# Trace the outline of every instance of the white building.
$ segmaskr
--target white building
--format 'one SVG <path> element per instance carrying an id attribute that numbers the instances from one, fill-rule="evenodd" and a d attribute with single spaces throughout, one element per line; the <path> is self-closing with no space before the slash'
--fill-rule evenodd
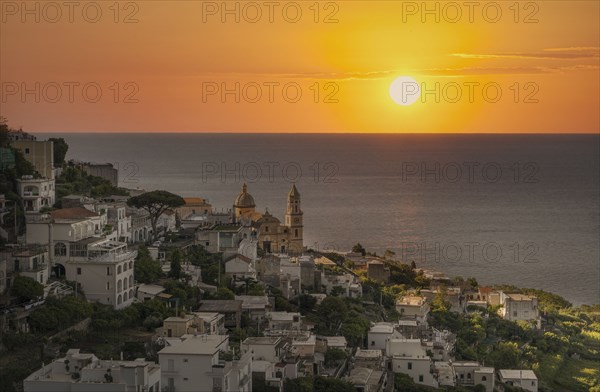
<path id="1" fill-rule="evenodd" d="M 294 378 L 293 374 L 287 375 L 285 366 L 277 366 L 281 361 L 284 354 L 284 342 L 281 337 L 248 337 L 241 345 L 241 349 L 242 353 L 251 355 L 252 361 L 252 369 L 253 377 L 259 379 L 263 379 L 266 385 L 277 388 L 281 390 L 284 378 Z"/>
<path id="2" fill-rule="evenodd" d="M 368 335 L 369 349 L 376 349 L 385 351 L 387 342 L 391 339 L 401 339 L 403 336 L 394 328 L 394 324 L 385 322 L 379 322 L 373 324 L 369 330 Z"/>
<path id="3" fill-rule="evenodd" d="M 162 385 L 169 391 L 203 391 L 208 390 L 226 392 L 250 392 L 252 388 L 251 376 L 252 370 L 252 360 L 249 354 L 241 355 L 240 359 L 229 361 L 221 360 L 220 356 L 229 351 L 229 337 L 222 335 L 185 335 L 178 339 L 170 339 L 167 346 L 158 352 L 162 375 Z"/>
<path id="4" fill-rule="evenodd" d="M 159 218 L 157 222 L 157 226 L 163 233 L 176 231 L 176 213 L 172 210 L 168 209 L 163 212 Z"/>
<path id="5" fill-rule="evenodd" d="M 323 272 L 321 276 L 321 282 L 324 287 L 327 294 L 330 294 L 335 287 L 340 287 L 342 290 L 342 295 L 351 298 L 360 298 L 362 295 L 362 287 L 359 278 L 349 273 L 335 274 Z"/>
<path id="6" fill-rule="evenodd" d="M 236 254 L 224 259 L 225 265 L 225 272 L 235 280 L 242 280 L 248 278 L 256 279 L 256 270 L 254 266 L 253 260 L 248 257 L 238 254 Z"/>
<path id="7" fill-rule="evenodd" d="M 52 211 L 49 219 L 41 219 L 28 222 L 27 239 L 28 243 L 46 244 L 50 243 L 50 253 L 55 274 L 80 284 L 88 300 L 111 305 L 118 309 L 126 307 L 132 303 L 134 296 L 134 262 L 138 251 L 128 251 L 126 243 L 119 242 L 108 239 L 103 228 L 107 221 L 106 213 L 101 215 L 81 207 Z"/>
<path id="8" fill-rule="evenodd" d="M 421 296 L 413 295 L 407 295 L 397 300 L 395 307 L 401 318 L 408 318 L 417 320 L 421 324 L 426 325 L 427 321 L 427 316 L 429 312 L 430 308 L 425 297 Z"/>
<path id="9" fill-rule="evenodd" d="M 473 386 L 481 384 L 486 388 L 486 392 L 493 392 L 495 383 L 494 374 L 494 368 L 481 366 L 478 362 L 462 361 L 450 363 L 455 373 L 456 386 Z"/>
<path id="10" fill-rule="evenodd" d="M 387 342 L 386 350 L 387 354 L 391 359 L 393 372 L 406 374 L 412 378 L 415 383 L 437 388 L 439 384 L 433 373 L 433 360 L 427 355 L 426 350 L 422 347 L 420 339 L 392 339 Z"/>
<path id="11" fill-rule="evenodd" d="M 45 207 L 52 207 L 55 203 L 55 180 L 46 178 L 35 178 L 32 176 L 23 176 L 21 179 L 17 180 L 17 191 L 23 200 L 25 211 L 27 213 L 33 213 L 38 212 Z"/>
<path id="12" fill-rule="evenodd" d="M 117 309 L 122 309 L 132 304 L 135 296 L 134 291 L 134 263 L 138 251 L 128 251 L 126 244 L 106 242 L 94 244 L 87 249 L 88 256 L 75 257 L 68 261 L 64 265 L 67 280 L 75 281 L 80 284 L 87 300 L 111 305 Z"/>
<path id="13" fill-rule="evenodd" d="M 6 269 L 1 277 L 6 278 L 10 274 L 16 274 L 30 278 L 43 285 L 46 285 L 50 272 L 49 256 L 47 247 L 31 245 L 0 252 L 0 260 L 4 261 Z"/>
<path id="14" fill-rule="evenodd" d="M 538 380 L 535 374 L 532 370 L 517 370 L 499 369 L 499 381 L 506 385 L 512 386 L 519 387 L 528 391 L 533 392 L 538 392 Z"/>
<path id="15" fill-rule="evenodd" d="M 140 359 L 133 361 L 112 361 L 99 360 L 95 355 L 79 353 L 79 349 L 69 349 L 64 358 L 58 359 L 36 371 L 26 378 L 23 383 L 25 392 L 114 392 L 138 391 L 161 392 L 161 374 L 159 365 Z"/>
<path id="16" fill-rule="evenodd" d="M 166 291 L 165 287 L 159 285 L 149 284 L 140 284 L 135 292 L 136 298 L 140 301 L 147 301 L 151 300 L 155 298 Z"/>
<path id="17" fill-rule="evenodd" d="M 116 232 L 116 237 L 118 241 L 128 243 L 132 242 L 132 222 L 131 215 L 127 215 L 127 206 L 123 203 L 107 203 L 97 206 L 101 210 L 105 210 L 107 215 L 107 222 Z"/>
<path id="18" fill-rule="evenodd" d="M 224 315 L 219 313 L 209 312 L 193 312 L 204 324 L 204 328 L 203 326 L 204 333 L 209 334 L 218 335 L 222 335 L 226 333 L 226 329 L 224 325 Z"/>
<path id="19" fill-rule="evenodd" d="M 262 321 L 265 317 L 267 312 L 272 311 L 272 305 L 267 295 L 260 296 L 242 295 L 240 296 L 235 296 L 235 300 L 242 300 L 242 311 L 249 315 L 250 320 L 257 321 Z"/>
<path id="20" fill-rule="evenodd" d="M 537 329 L 541 328 L 541 320 L 538 305 L 538 299 L 534 296 L 519 294 L 507 294 L 501 291 L 500 295 L 500 299 L 502 307 L 499 310 L 500 316 L 507 320 L 515 321 L 535 322 Z"/>
<path id="21" fill-rule="evenodd" d="M 266 318 L 268 321 L 268 330 L 300 330 L 302 325 L 302 319 L 300 313 L 294 312 L 266 312 Z"/>

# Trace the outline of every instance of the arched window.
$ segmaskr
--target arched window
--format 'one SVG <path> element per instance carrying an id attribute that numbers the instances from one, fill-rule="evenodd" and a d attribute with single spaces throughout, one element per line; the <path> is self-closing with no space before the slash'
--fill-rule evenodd
<path id="1" fill-rule="evenodd" d="M 125 278 L 123 280 L 123 289 L 126 290 L 127 290 L 128 286 L 128 280 L 129 279 Z"/>
<path id="2" fill-rule="evenodd" d="M 482 380 L 481 378 L 482 381 L 487 381 L 487 380 L 486 376 L 482 376 Z"/>
<path id="3" fill-rule="evenodd" d="M 122 282 L 119 278 L 117 285 L 117 290 L 118 292 L 122 291 Z"/>
<path id="4" fill-rule="evenodd" d="M 126 262 L 123 266 L 123 270 L 124 272 L 127 271 L 128 267 Z"/>
<path id="5" fill-rule="evenodd" d="M 129 278 L 129 286 L 132 287 L 133 287 L 133 275 L 130 275 Z"/>
<path id="6" fill-rule="evenodd" d="M 117 300 L 117 304 L 121 304 L 122 302 L 122 296 L 120 295 L 118 295 Z"/>
<path id="7" fill-rule="evenodd" d="M 123 300 L 125 303 L 128 299 L 128 293 L 126 292 L 124 292 L 123 296 Z"/>
<path id="8" fill-rule="evenodd" d="M 65 244 L 60 242 L 59 242 L 55 244 L 54 252 L 55 256 L 66 256 L 67 254 L 67 249 Z"/>
<path id="9" fill-rule="evenodd" d="M 130 289 L 129 292 L 129 298 L 132 299 L 134 295 L 133 290 L 134 289 Z"/>
<path id="10" fill-rule="evenodd" d="M 117 268 L 117 274 L 121 274 L 122 270 L 122 268 L 123 267 L 119 266 Z"/>

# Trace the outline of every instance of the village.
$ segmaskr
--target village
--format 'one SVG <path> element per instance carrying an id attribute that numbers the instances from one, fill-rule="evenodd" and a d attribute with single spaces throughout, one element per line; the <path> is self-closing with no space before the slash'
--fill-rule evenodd
<path id="1" fill-rule="evenodd" d="M 14 150 L 32 166 L 35 172 L 15 177 L 17 197 L 0 194 L 0 233 L 3 238 L 0 256 L 1 329 L 6 336 L 19 337 L 42 333 L 46 337 L 37 367 L 22 378 L 23 391 L 166 391 L 264 391 L 353 390 L 362 392 L 450 390 L 501 391 L 538 391 L 540 381 L 531 367 L 514 367 L 519 362 L 492 356 L 509 351 L 510 341 L 501 339 L 484 343 L 495 350 L 479 351 L 481 338 L 474 336 L 471 345 L 452 328 L 453 322 L 470 322 L 465 333 L 480 334 L 476 326 L 495 324 L 509 336 L 530 341 L 547 326 L 540 300 L 535 294 L 508 287 L 485 287 L 470 279 L 450 277 L 433 270 L 398 262 L 392 252 L 377 256 L 356 243 L 352 250 L 327 252 L 305 246 L 302 197 L 297 186 L 291 184 L 282 221 L 271 211 L 260 212 L 247 184 L 240 184 L 240 194 L 232 196 L 231 210 L 217 211 L 202 195 L 183 197 L 164 191 L 119 188 L 119 172 L 111 164 L 82 162 L 55 162 L 55 142 L 14 133 L 8 147 L 3 147 L 2 166 L 13 171 L 19 159 L 10 159 Z M 91 329 L 106 342 L 120 342 L 100 353 L 90 350 L 89 338 L 69 342 L 69 335 L 81 336 Z M 48 306 L 59 307 L 71 302 L 78 313 L 59 320 L 43 313 Z M 95 181 L 94 192 L 80 192 L 64 185 L 67 178 Z M 119 331 L 142 329 L 144 333 L 129 352 Z M 484 362 L 488 355 L 509 367 L 500 367 Z M 517 354 L 527 347 L 514 343 Z"/>

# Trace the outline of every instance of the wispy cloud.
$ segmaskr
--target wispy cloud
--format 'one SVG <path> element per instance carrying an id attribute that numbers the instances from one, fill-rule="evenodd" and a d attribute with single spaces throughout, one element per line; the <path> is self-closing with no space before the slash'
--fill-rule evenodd
<path id="1" fill-rule="evenodd" d="M 454 53 L 450 55 L 454 57 L 478 59 L 499 59 L 503 58 L 518 59 L 554 59 L 558 60 L 573 59 L 596 59 L 600 58 L 600 47 L 567 47 L 565 48 L 549 48 L 534 52 L 519 52 L 497 53 L 481 54 L 483 53 Z"/>

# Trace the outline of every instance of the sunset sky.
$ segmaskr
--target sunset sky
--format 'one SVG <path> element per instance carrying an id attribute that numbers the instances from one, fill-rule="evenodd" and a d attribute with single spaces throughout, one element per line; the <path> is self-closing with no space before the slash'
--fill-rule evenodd
<path id="1" fill-rule="evenodd" d="M 227 2 L 229 8 L 239 7 L 239 24 L 233 14 L 223 14 L 223 2 L 179 1 L 151 1 L 123 2 L 117 15 L 110 1 L 95 2 L 103 14 L 96 23 L 91 23 L 97 9 L 89 7 L 83 15 L 83 4 L 73 10 L 73 22 L 69 22 L 69 10 L 39 9 L 39 15 L 23 13 L 22 2 L 3 2 L 0 29 L 0 114 L 8 119 L 9 125 L 33 132 L 172 132 L 467 132 L 553 132 L 598 133 L 600 121 L 600 1 L 477 2 L 473 10 L 458 1 L 459 8 L 449 8 L 446 2 L 426 2 L 433 12 L 425 15 L 421 2 L 346 0 L 334 2 L 273 2 L 273 9 L 261 2 Z M 429 92 L 410 106 L 399 106 L 389 96 L 389 86 L 398 76 L 410 76 Z M 84 99 L 82 85 L 96 82 L 103 96 L 93 103 L 93 85 Z M 240 102 L 236 103 L 234 94 L 221 95 L 222 86 L 233 90 L 239 82 Z M 22 96 L 23 86 L 33 91 L 38 81 L 39 103 L 33 93 Z M 63 83 L 75 82 L 73 102 L 69 102 L 69 87 Z M 293 103 L 298 88 L 303 96 Z M 56 99 L 57 85 L 60 89 L 61 99 Z"/>

